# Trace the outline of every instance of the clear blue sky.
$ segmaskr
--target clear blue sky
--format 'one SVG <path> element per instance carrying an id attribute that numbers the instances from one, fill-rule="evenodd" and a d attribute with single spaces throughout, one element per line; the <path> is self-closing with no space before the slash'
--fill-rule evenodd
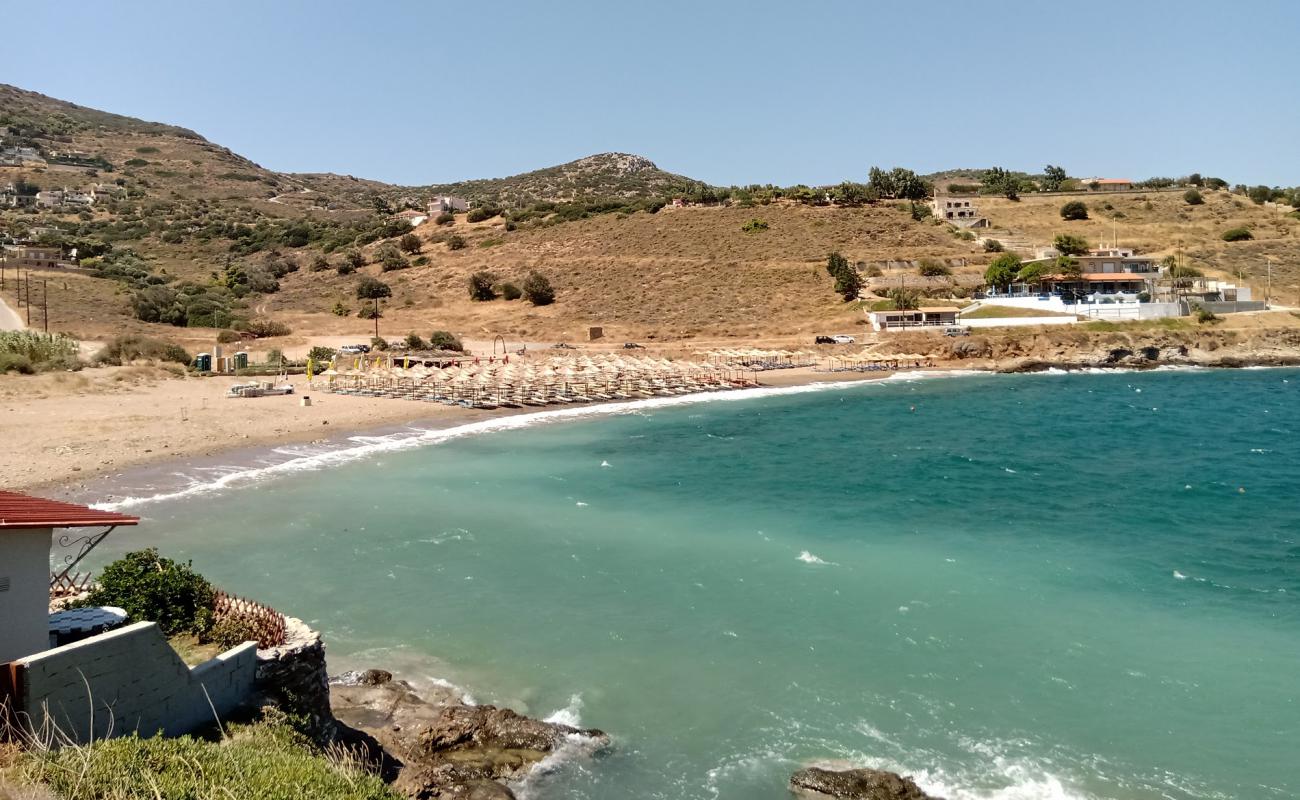
<path id="1" fill-rule="evenodd" d="M 1140 178 L 1197 171 L 1247 183 L 1300 185 L 1300 80 L 1297 75 L 1300 2 L 1275 1 L 1087 2 L 973 0 L 916 2 L 723 1 L 455 2 L 174 2 L 66 3 L 4 0 L 3 81 L 96 108 L 189 127 L 269 168 L 286 171 L 330 171 L 407 184 L 508 175 L 607 150 L 644 154 L 666 169 L 715 183 L 824 183 L 863 178 L 871 165 L 911 167 L 919 171 L 994 165 L 1036 171 L 1050 161 L 1073 174 Z"/>

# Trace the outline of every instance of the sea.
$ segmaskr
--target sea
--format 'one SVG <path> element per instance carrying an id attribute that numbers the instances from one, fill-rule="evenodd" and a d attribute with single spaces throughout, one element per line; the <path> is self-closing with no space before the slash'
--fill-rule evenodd
<path id="1" fill-rule="evenodd" d="M 868 766 L 910 774 L 925 791 L 953 800 L 1179 800 L 1300 797 L 1300 370 L 1251 369 L 1003 375 L 922 373 L 879 381 L 648 400 L 614 407 L 562 409 L 436 430 L 412 428 L 319 448 L 287 448 L 250 462 L 194 472 L 107 504 L 145 517 L 144 525 L 119 529 L 96 554 L 97 563 L 145 545 L 187 561 L 222 587 L 304 619 L 324 633 L 331 670 L 380 666 L 419 686 L 454 685 L 470 702 L 503 704 L 542 718 L 605 730 L 614 744 L 600 757 L 561 753 L 515 788 L 523 798 L 551 799 L 787 800 L 789 774 L 805 765 Z"/>

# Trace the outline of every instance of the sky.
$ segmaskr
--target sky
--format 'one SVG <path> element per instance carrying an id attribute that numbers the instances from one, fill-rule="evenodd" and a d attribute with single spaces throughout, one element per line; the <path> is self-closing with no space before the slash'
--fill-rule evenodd
<path id="1" fill-rule="evenodd" d="M 35 35 L 4 36 L 0 81 L 99 109 L 187 127 L 271 169 L 290 172 L 332 172 L 408 185 L 510 175 L 610 150 L 644 155 L 667 170 L 716 184 L 821 184 L 864 179 L 870 166 L 906 166 L 921 172 L 996 165 L 1035 173 L 1055 163 L 1077 177 L 1219 176 L 1237 184 L 1300 185 L 1300 87 L 1296 57 L 1300 3 L 1289 0 L 1002 1 L 672 0 L 433 2 L 278 1 L 58 3 L 0 0 L 0 25 Z"/>

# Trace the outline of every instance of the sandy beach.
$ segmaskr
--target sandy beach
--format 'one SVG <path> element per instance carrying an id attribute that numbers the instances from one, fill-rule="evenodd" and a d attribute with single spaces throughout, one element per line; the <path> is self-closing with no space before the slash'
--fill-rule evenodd
<path id="1" fill-rule="evenodd" d="M 446 427 L 493 417 L 532 412 L 537 408 L 477 410 L 409 400 L 312 393 L 303 376 L 293 376 L 295 395 L 246 399 L 225 398 L 226 389 L 238 380 L 230 377 L 180 377 L 156 366 L 91 368 L 75 373 L 52 373 L 36 376 L 0 375 L 0 438 L 7 444 L 0 462 L 0 487 L 49 493 L 84 492 L 87 483 L 111 482 L 128 470 L 173 463 L 179 466 L 225 453 L 304 443 L 336 443 L 350 435 L 412 425 L 429 428 Z M 800 368 L 760 373 L 760 382 L 767 386 L 790 386 L 821 382 L 859 381 L 886 377 L 888 373 L 826 373 Z M 311 396 L 311 406 L 301 405 L 303 396 Z"/>

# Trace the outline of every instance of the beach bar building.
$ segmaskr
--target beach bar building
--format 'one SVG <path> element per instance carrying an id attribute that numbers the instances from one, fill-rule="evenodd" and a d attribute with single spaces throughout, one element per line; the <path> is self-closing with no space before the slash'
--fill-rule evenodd
<path id="1" fill-rule="evenodd" d="M 890 331 L 931 327 L 942 327 L 956 325 L 959 309 L 955 307 L 921 307 L 916 309 L 879 311 L 870 312 L 869 317 L 874 331 Z"/>

